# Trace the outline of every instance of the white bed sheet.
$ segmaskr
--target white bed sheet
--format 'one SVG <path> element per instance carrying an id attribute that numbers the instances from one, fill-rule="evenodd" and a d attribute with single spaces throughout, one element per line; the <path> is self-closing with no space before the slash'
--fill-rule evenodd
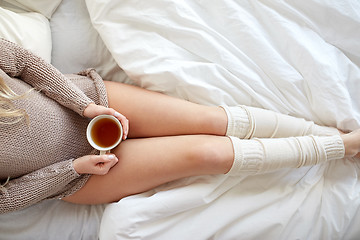
<path id="1" fill-rule="evenodd" d="M 91 23 L 84 0 L 62 0 L 59 6 L 47 24 L 48 35 L 40 36 L 41 32 L 35 30 L 39 29 L 29 29 L 29 24 L 26 25 L 25 31 L 33 33 L 33 38 L 26 37 L 25 42 L 25 46 L 31 46 L 30 49 L 42 47 L 50 53 L 52 47 L 52 55 L 51 59 L 53 64 L 64 73 L 76 73 L 86 68 L 95 67 L 104 78 L 109 80 L 126 82 L 128 78 L 126 75 L 116 64 L 102 42 L 95 29 L 93 29 Z M 101 218 L 104 210 L 104 205 L 90 206 L 72 204 L 57 200 L 48 200 L 22 210 L 0 215 L 0 240 L 77 240 L 81 239 L 88 240 L 97 240 L 98 236 Z M 12 30 L 20 32 L 16 36 L 21 37 L 24 30 L 21 28 Z M 25 27 L 20 23 L 14 26 Z M 1 7 L 4 3 L 0 0 Z M 47 5 L 50 8 L 53 4 Z M 48 59 L 50 62 L 50 55 Z"/>
<path id="2" fill-rule="evenodd" d="M 63 0 L 55 12 L 50 20 L 51 33 L 52 37 L 52 64 L 62 72 L 66 74 L 77 73 L 88 68 L 95 68 L 100 75 L 106 80 L 125 82 L 129 83 L 131 81 L 128 77 L 116 63 L 107 49 L 96 30 L 92 26 L 87 8 L 84 0 Z"/>
<path id="3" fill-rule="evenodd" d="M 67 203 L 59 200 L 46 200 L 25 209 L 5 214 L 0 214 L 0 239 L 3 240 L 72 240 L 78 240 L 82 239 L 87 240 L 98 240 L 99 228 L 102 215 L 105 205 L 96 205 L 92 206 Z"/>
<path id="4" fill-rule="evenodd" d="M 317 0 L 301 1 L 291 0 L 233 1 L 227 0 L 215 1 L 190 0 L 178 1 L 164 0 L 144 1 L 86 0 L 87 5 L 93 24 L 117 63 L 139 86 L 196 102 L 211 105 L 226 104 L 230 105 L 243 104 L 261 107 L 304 118 L 346 130 L 358 128 L 360 121 L 360 98 L 358 93 L 360 81 L 360 3 L 356 1 L 323 1 Z M 100 239 L 308 239 L 357 239 L 360 235 L 358 226 L 360 222 L 359 207 L 360 202 L 359 163 L 351 160 L 341 160 L 312 167 L 290 170 L 284 170 L 252 177 L 234 178 L 223 176 L 206 176 L 186 179 L 167 184 L 149 192 L 126 198 L 105 208 L 100 230 Z"/>
<path id="5" fill-rule="evenodd" d="M 261 1 L 216 1 L 190 0 L 178 1 L 162 0 L 144 1 L 86 0 L 90 15 L 85 11 L 84 0 L 63 0 L 50 21 L 53 33 L 53 61 L 60 70 L 75 72 L 85 67 L 98 67 L 105 78 L 117 81 L 132 82 L 114 63 L 112 56 L 121 68 L 140 86 L 207 105 L 230 104 L 247 104 L 307 118 L 317 122 L 349 129 L 359 128 L 360 116 L 359 74 L 360 58 L 360 23 L 359 2 L 355 0 Z M 151 191 L 123 199 L 117 203 L 106 206 L 83 206 L 57 201 L 46 201 L 26 209 L 0 216 L 0 239 L 97 239 L 101 215 L 106 208 L 101 221 L 100 239 L 279 239 L 358 239 L 360 235 L 359 163 L 346 160 L 309 168 L 285 170 L 259 176 L 238 178 L 222 176 L 206 176 L 189 178 L 163 185 Z M 85 40 L 88 45 L 70 44 L 79 39 Z M 99 35 L 89 25 L 90 17 Z M 103 40 L 109 51 L 105 50 Z"/>

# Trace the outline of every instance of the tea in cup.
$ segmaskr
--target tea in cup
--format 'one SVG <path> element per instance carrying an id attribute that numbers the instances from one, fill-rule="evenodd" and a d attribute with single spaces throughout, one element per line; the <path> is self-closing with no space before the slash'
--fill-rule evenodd
<path id="1" fill-rule="evenodd" d="M 99 115 L 91 120 L 88 125 L 86 134 L 88 141 L 92 147 L 100 151 L 100 155 L 106 154 L 108 152 L 112 149 L 116 147 L 121 141 L 123 136 L 123 129 L 121 124 L 119 120 L 113 116 L 109 115 Z"/>

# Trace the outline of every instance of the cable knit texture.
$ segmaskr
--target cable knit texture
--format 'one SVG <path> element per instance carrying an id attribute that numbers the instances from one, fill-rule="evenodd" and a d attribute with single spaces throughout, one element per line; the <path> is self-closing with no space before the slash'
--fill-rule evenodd
<path id="1" fill-rule="evenodd" d="M 236 176 L 242 174 L 246 174 L 251 175 L 256 174 L 263 168 L 264 160 L 264 150 L 260 142 L 253 140 L 244 140 L 234 137 L 229 137 L 233 145 L 234 155 L 234 160 L 231 170 L 226 174 Z"/>
<path id="2" fill-rule="evenodd" d="M 223 105 L 219 107 L 222 107 L 226 113 L 228 118 L 227 125 L 227 129 L 226 136 L 235 136 L 244 139 L 244 138 L 248 138 L 248 134 L 250 131 L 250 127 L 252 123 L 247 111 L 242 107 L 241 106 L 235 107 L 229 107 L 225 105 Z"/>
<path id="3" fill-rule="evenodd" d="M 79 175 L 73 168 L 72 161 L 80 156 L 96 153 L 87 142 L 85 132 L 89 119 L 82 117 L 83 111 L 89 103 L 94 102 L 108 107 L 106 91 L 104 84 L 100 76 L 92 69 L 85 70 L 77 75 L 64 75 L 52 66 L 25 49 L 4 39 L 0 39 L 0 76 L 12 90 L 19 94 L 25 93 L 33 87 L 36 91 L 31 92 L 26 98 L 14 101 L 15 107 L 26 110 L 29 117 L 29 125 L 24 121 L 13 124 L 2 124 L 0 134 L 0 185 L 0 213 L 12 211 L 23 208 L 48 198 L 61 198 L 70 195 L 80 189 L 86 182 L 90 175 Z"/>
<path id="4" fill-rule="evenodd" d="M 314 136 L 306 136 L 282 138 L 265 138 L 261 139 L 255 138 L 249 140 L 245 140 L 234 137 L 229 137 L 232 141 L 234 152 L 234 162 L 231 169 L 227 174 L 234 176 L 245 174 L 251 175 L 261 173 L 271 172 L 277 170 L 285 168 L 297 168 L 305 166 L 310 166 L 326 162 L 343 158 L 345 153 L 343 142 L 339 135 L 335 135 L 333 136 L 324 136 L 320 137 Z"/>

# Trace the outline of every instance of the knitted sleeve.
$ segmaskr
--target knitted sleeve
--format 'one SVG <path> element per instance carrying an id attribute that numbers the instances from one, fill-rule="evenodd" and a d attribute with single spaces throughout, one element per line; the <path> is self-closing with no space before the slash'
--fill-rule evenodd
<path id="1" fill-rule="evenodd" d="M 93 101 L 89 98 L 74 84 L 53 66 L 34 54 L 18 45 L 4 39 L 0 38 L 0 68 L 11 77 L 16 77 L 21 79 L 36 89 L 41 91 L 49 97 L 66 107 L 82 115 L 85 107 Z"/>
<path id="2" fill-rule="evenodd" d="M 66 191 L 76 191 L 77 185 L 81 185 L 78 188 L 82 186 L 87 179 L 89 175 L 80 175 L 74 170 L 71 159 L 63 162 L 56 163 L 33 172 L 14 179 L 0 185 L 0 214 L 21 209 L 39 202 L 44 199 L 56 196 Z M 79 178 L 84 178 L 83 181 L 72 181 Z"/>

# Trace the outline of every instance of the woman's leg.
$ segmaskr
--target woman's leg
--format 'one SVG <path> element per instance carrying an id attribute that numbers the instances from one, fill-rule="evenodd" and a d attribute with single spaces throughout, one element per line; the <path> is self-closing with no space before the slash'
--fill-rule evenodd
<path id="1" fill-rule="evenodd" d="M 129 138 L 139 137 L 164 136 L 190 134 L 207 134 L 223 136 L 233 136 L 241 138 L 266 137 L 284 137 L 310 135 L 332 135 L 339 134 L 337 128 L 326 127 L 317 125 L 310 121 L 263 109 L 244 106 L 226 107 L 221 108 L 216 106 L 204 106 L 168 96 L 163 94 L 150 91 L 134 86 L 113 82 L 105 82 L 108 93 L 110 107 L 115 109 L 123 114 L 129 119 L 130 125 Z"/>
<path id="2" fill-rule="evenodd" d="M 114 151 L 120 161 L 104 176 L 92 175 L 83 188 L 71 196 L 64 198 L 63 200 L 76 203 L 89 204 L 106 203 L 116 201 L 126 196 L 146 191 L 167 182 L 191 176 L 211 174 L 222 174 L 228 172 L 231 167 L 234 158 L 232 145 L 230 139 L 226 137 L 222 137 L 206 135 L 188 135 L 183 136 L 147 138 L 139 139 L 129 139 L 121 143 Z"/>
<path id="3" fill-rule="evenodd" d="M 226 131 L 227 123 L 227 116 L 223 109 L 215 106 L 205 106 L 168 96 L 164 94 L 146 90 L 138 87 L 114 82 L 109 82 L 105 81 L 105 85 L 108 93 L 109 105 L 124 115 L 129 119 L 130 128 L 129 135 L 130 138 L 155 136 L 165 136 L 191 134 L 207 134 L 224 136 Z"/>
<path id="4" fill-rule="evenodd" d="M 293 168 L 318 164 L 328 161 L 354 156 L 360 152 L 360 129 L 352 133 L 339 136 L 319 137 L 307 136 L 287 138 L 242 140 L 234 137 L 223 137 L 207 135 L 193 135 L 136 139 L 129 139 L 120 144 L 114 151 L 120 161 L 104 176 L 92 175 L 83 188 L 71 196 L 63 199 L 66 201 L 77 203 L 90 204 L 113 202 L 130 195 L 146 191 L 167 182 L 191 176 L 213 174 L 228 174 L 232 176 L 237 176 L 245 174 L 255 174 L 273 171 L 284 168 Z"/>

